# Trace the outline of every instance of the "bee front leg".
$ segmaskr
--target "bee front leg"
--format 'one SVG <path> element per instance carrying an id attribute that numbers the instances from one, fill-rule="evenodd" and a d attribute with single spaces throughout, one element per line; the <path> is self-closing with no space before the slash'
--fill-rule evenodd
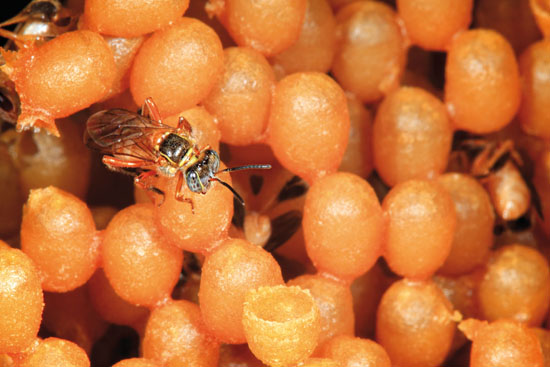
<path id="1" fill-rule="evenodd" d="M 181 116 L 180 115 L 177 127 L 177 130 L 181 130 L 188 131 L 188 133 L 192 135 L 192 127 L 188 120 L 185 117 Z"/>
<path id="2" fill-rule="evenodd" d="M 180 201 L 181 202 L 186 202 L 190 204 L 192 213 L 194 214 L 194 205 L 193 201 L 189 198 L 185 198 L 183 193 L 184 189 L 183 183 L 184 181 L 183 171 L 179 171 L 178 174 L 178 180 L 176 186 L 175 196 L 176 200 Z"/>

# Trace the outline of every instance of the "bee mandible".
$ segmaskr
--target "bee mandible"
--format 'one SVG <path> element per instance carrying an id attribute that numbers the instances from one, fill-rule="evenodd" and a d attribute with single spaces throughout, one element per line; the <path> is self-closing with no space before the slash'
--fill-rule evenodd
<path id="1" fill-rule="evenodd" d="M 163 123 L 157 108 L 152 99 L 147 97 L 139 114 L 122 109 L 114 109 L 97 112 L 87 120 L 84 141 L 87 146 L 104 154 L 102 161 L 110 169 L 134 176 L 134 183 L 138 187 L 160 195 L 164 198 L 164 192 L 151 184 L 149 179 L 160 175 L 168 177 L 177 177 L 175 198 L 180 201 L 189 203 L 193 211 L 193 200 L 184 197 L 184 181 L 191 192 L 206 194 L 215 180 L 230 190 L 238 201 L 244 205 L 244 200 L 229 184 L 219 179 L 216 175 L 222 172 L 229 172 L 248 169 L 271 169 L 269 164 L 247 165 L 219 170 L 220 158 L 217 152 L 208 146 L 199 149 L 193 135 L 192 126 L 183 116 L 179 118 L 178 124 L 175 128 Z"/>

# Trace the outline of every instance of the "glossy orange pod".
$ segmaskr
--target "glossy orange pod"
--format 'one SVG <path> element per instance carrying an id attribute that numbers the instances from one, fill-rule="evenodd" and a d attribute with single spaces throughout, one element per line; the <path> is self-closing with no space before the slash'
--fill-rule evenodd
<path id="1" fill-rule="evenodd" d="M 493 229 L 495 221 L 494 210 L 489 197 L 483 186 L 470 176 L 458 173 L 447 173 L 438 177 L 438 181 L 449 193 L 453 201 L 457 219 L 456 229 L 449 255 L 438 272 L 442 274 L 451 275 L 465 274 L 471 271 L 477 266 L 485 261 L 493 244 L 494 238 Z"/>
<path id="2" fill-rule="evenodd" d="M 543 321 L 550 305 L 550 271 L 548 262 L 542 254 L 535 249 L 517 244 L 502 247 L 495 252 L 487 262 L 485 273 L 477 289 L 477 298 L 483 318 L 492 321 L 500 319 L 514 319 L 530 326 L 540 325 Z"/>
<path id="3" fill-rule="evenodd" d="M 96 32 L 112 36 L 129 38 L 138 36 L 153 32 L 176 21 L 183 15 L 189 4 L 189 0 L 158 0 L 154 2 L 146 0 L 135 0 L 130 2 L 119 0 L 85 0 L 83 19 L 85 27 Z"/>
<path id="4" fill-rule="evenodd" d="M 394 283 L 384 294 L 378 308 L 376 330 L 376 339 L 387 352 L 393 364 L 397 365 L 418 366 L 436 366 L 442 363 L 450 349 L 456 327 L 454 314 L 451 304 L 445 297 L 441 290 L 431 281 L 412 281 L 403 279 Z"/>
<path id="5" fill-rule="evenodd" d="M 206 257 L 201 273 L 199 296 L 201 311 L 205 324 L 209 332 L 219 340 L 225 343 L 238 344 L 246 342 L 242 321 L 243 305 L 246 293 L 250 290 L 263 286 L 271 286 L 283 284 L 283 280 L 280 267 L 272 256 L 266 251 L 246 241 L 238 239 L 229 239 L 222 244 Z"/>
<path id="6" fill-rule="evenodd" d="M 349 282 L 369 270 L 381 254 L 384 228 L 384 221 L 380 204 L 372 187 L 363 179 L 354 174 L 340 172 L 324 177 L 311 186 L 307 194 L 302 223 L 306 245 L 308 255 L 319 272 L 325 272 Z"/>
<path id="7" fill-rule="evenodd" d="M 396 14 L 393 9 L 381 2 L 365 1 L 359 1 L 342 7 L 336 15 L 336 45 L 336 51 L 331 70 L 335 77 L 343 88 L 352 92 L 363 102 L 375 102 L 397 87 L 405 66 L 407 46 Z"/>
<path id="8" fill-rule="evenodd" d="M 448 0 L 398 0 L 396 5 L 398 13 L 404 24 L 408 36 L 412 44 L 416 45 L 428 50 L 445 51 L 450 43 L 453 36 L 467 29 L 471 21 L 471 17 L 473 6 L 473 0 L 460 1 Z"/>
<path id="9" fill-rule="evenodd" d="M 44 307 L 43 294 L 40 284 L 39 274 L 31 259 L 20 250 L 12 249 L 2 241 L 0 241 L 0 348 L 0 353 L 18 353 L 29 347 L 36 338 L 42 318 L 42 312 Z"/>
<path id="10" fill-rule="evenodd" d="M 328 72 L 331 67 L 336 45 L 335 40 L 335 28 L 336 24 L 334 15 L 327 0 L 308 0 L 306 11 L 300 34 L 296 42 L 289 48 L 272 57 L 270 60 L 274 68 L 279 75 L 288 75 L 295 72 L 308 71 Z"/>
<path id="11" fill-rule="evenodd" d="M 456 225 L 456 215 L 453 202 L 448 192 L 440 185 L 433 181 L 409 180 L 393 187 L 383 201 L 382 207 L 387 220 L 384 248 L 384 256 L 389 266 L 395 273 L 409 278 L 420 279 L 427 279 L 443 264 L 450 252 Z"/>
<path id="12" fill-rule="evenodd" d="M 326 75 L 318 72 L 304 72 L 290 75 L 284 78 L 277 84 L 272 102 L 268 128 L 268 142 L 275 155 L 284 167 L 303 178 L 310 183 L 325 175 L 336 171 L 343 157 L 347 144 L 349 132 L 349 115 L 344 92 L 336 82 Z"/>
<path id="13" fill-rule="evenodd" d="M 99 262 L 99 241 L 91 213 L 85 203 L 72 195 L 53 187 L 32 190 L 24 210 L 21 231 L 21 248 L 36 264 L 42 278 L 42 288 L 47 291 L 66 292 L 82 285 L 92 276 Z"/>
<path id="14" fill-rule="evenodd" d="M 550 139 L 550 119 L 548 113 L 546 101 L 550 98 L 550 84 L 549 80 L 550 72 L 550 40 L 541 40 L 529 46 L 521 56 L 519 62 L 520 73 L 522 78 L 522 101 L 519 113 L 520 127 L 527 133 L 545 139 Z"/>
<path id="15" fill-rule="evenodd" d="M 218 16 L 231 36 L 239 46 L 247 46 L 254 49 L 266 56 L 274 55 L 288 48 L 298 39 L 306 11 L 306 0 L 280 0 L 276 1 L 270 0 L 259 3 L 253 0 L 210 0 L 207 5 L 207 11 Z"/>
<path id="16" fill-rule="evenodd" d="M 530 330 L 524 325 L 516 321 L 506 320 L 499 320 L 491 323 L 474 319 L 468 319 L 460 323 L 459 328 L 472 342 L 472 347 L 470 355 L 470 367 L 487 367 L 494 366 L 496 360 L 503 366 L 526 367 L 543 367 L 544 363 L 541 346 L 534 332 Z"/>
<path id="17" fill-rule="evenodd" d="M 243 47 L 232 47 L 224 50 L 224 68 L 223 77 L 219 78 L 208 96 L 203 102 L 207 110 L 217 118 L 219 128 L 224 142 L 235 145 L 247 145 L 263 140 L 268 120 L 271 98 L 275 84 L 275 76 L 273 70 L 263 55 L 251 49 Z"/>
<path id="18" fill-rule="evenodd" d="M 518 66 L 514 52 L 507 40 L 499 34 L 491 30 L 477 29 L 463 32 L 453 39 L 448 51 L 445 70 L 445 102 L 455 128 L 479 134 L 497 131 L 509 123 L 518 111 L 521 97 L 521 89 Z"/>
<path id="19" fill-rule="evenodd" d="M 373 127 L 372 145 L 374 162 L 377 172 L 386 183 L 391 186 L 410 179 L 432 179 L 442 173 L 446 168 L 451 146 L 453 130 L 444 105 L 438 98 L 420 88 L 410 87 L 403 87 L 387 95 L 379 107 L 375 119 Z"/>
<path id="20" fill-rule="evenodd" d="M 171 301 L 153 310 L 147 324 L 141 346 L 143 353 L 143 357 L 156 361 L 164 366 L 177 366 L 190 365 L 200 367 L 213 367 L 217 366 L 219 355 L 219 343 L 212 336 L 208 334 L 202 320 L 199 308 L 196 304 L 183 300 L 181 301 Z"/>
<path id="21" fill-rule="evenodd" d="M 130 89 L 136 104 L 141 106 L 147 98 L 151 97 L 156 103 L 160 112 L 163 117 L 178 113 L 194 106 L 205 98 L 221 75 L 223 68 L 223 52 L 220 40 L 215 32 L 205 24 L 198 20 L 191 18 L 183 17 L 178 20 L 168 27 L 159 30 L 146 40 L 135 57 L 130 76 Z"/>
<path id="22" fill-rule="evenodd" d="M 97 33 L 85 30 L 66 33 L 39 47 L 31 46 L 13 54 L 5 54 L 6 65 L 1 68 L 14 82 L 21 101 L 21 113 L 18 119 L 18 129 L 22 130 L 34 127 L 43 128 L 55 135 L 59 135 L 55 125 L 54 119 L 68 116 L 87 107 L 103 98 L 109 91 L 115 78 L 116 70 L 113 54 L 105 40 Z"/>
<path id="23" fill-rule="evenodd" d="M 154 204 L 136 204 L 119 211 L 111 221 L 105 231 L 102 245 L 103 267 L 105 274 L 116 293 L 124 300 L 135 305 L 152 306 L 169 298 L 172 290 L 178 280 L 183 261 L 183 254 L 181 250 L 163 238 L 160 231 L 153 224 Z"/>
<path id="24" fill-rule="evenodd" d="M 19 366 L 24 367 L 64 366 L 77 367 L 90 367 L 90 361 L 85 351 L 76 344 L 67 340 L 51 337 L 38 342 L 37 346 L 23 359 Z"/>

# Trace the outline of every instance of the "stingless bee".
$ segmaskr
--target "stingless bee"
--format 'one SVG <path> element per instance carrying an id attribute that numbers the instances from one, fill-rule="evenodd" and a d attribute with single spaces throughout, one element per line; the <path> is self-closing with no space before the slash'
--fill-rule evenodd
<path id="1" fill-rule="evenodd" d="M 542 212 L 538 195 L 535 188 L 522 170 L 524 163 L 522 158 L 515 148 L 513 140 L 494 141 L 478 138 L 468 138 L 458 143 L 458 150 L 472 156 L 468 163 L 468 158 L 463 158 L 464 162 L 461 163 L 471 175 L 479 180 L 486 188 L 490 196 L 496 211 L 500 218 L 506 221 L 516 220 L 525 214 L 532 206 L 542 218 Z"/>
<path id="2" fill-rule="evenodd" d="M 114 109 L 97 112 L 87 120 L 84 141 L 87 146 L 104 154 L 102 161 L 110 169 L 134 176 L 134 185 L 160 195 L 164 198 L 164 192 L 151 184 L 148 179 L 159 176 L 177 177 L 175 198 L 180 201 L 189 203 L 193 211 L 193 200 L 184 197 L 184 179 L 188 188 L 195 193 L 206 194 L 215 180 L 230 190 L 238 201 L 244 205 L 243 199 L 230 185 L 216 177 L 217 173 L 251 169 L 270 169 L 272 165 L 262 164 L 241 166 L 219 170 L 220 160 L 218 153 L 208 146 L 199 149 L 193 135 L 192 126 L 183 116 L 179 118 L 178 124 L 175 128 L 163 123 L 157 108 L 152 99 L 146 98 L 140 114 L 121 109 Z"/>
<path id="3" fill-rule="evenodd" d="M 39 41 L 47 41 L 56 37 L 74 27 L 76 19 L 66 8 L 64 8 L 59 0 L 33 0 L 18 14 L 10 19 L 0 23 L 0 36 L 10 40 L 4 48 L 8 49 L 13 48 L 10 42 L 14 42 L 19 47 L 24 47 L 29 43 L 33 43 Z M 9 31 L 3 28 L 13 25 L 17 25 L 13 32 Z"/>

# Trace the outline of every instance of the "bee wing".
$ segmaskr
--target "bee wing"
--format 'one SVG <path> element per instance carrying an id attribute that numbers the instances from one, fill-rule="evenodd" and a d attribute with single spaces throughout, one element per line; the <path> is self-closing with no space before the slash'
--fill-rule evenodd
<path id="1" fill-rule="evenodd" d="M 154 124 L 151 120 L 136 113 L 121 109 L 112 109 L 98 112 L 93 115 L 88 119 L 84 136 L 84 143 L 90 148 L 108 154 L 115 156 L 124 156 L 153 162 L 156 158 L 156 154 L 152 146 L 152 135 L 160 131 L 169 131 L 175 129 L 167 125 L 160 124 Z"/>

